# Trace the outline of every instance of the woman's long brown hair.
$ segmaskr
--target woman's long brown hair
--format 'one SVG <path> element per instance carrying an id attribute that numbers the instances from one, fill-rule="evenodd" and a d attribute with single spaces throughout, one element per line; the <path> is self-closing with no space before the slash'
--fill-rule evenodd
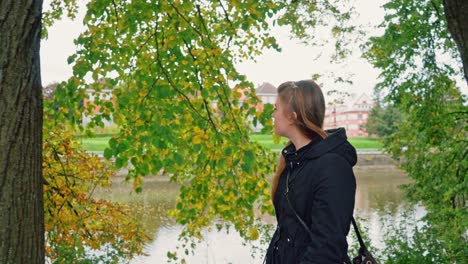
<path id="1" fill-rule="evenodd" d="M 327 133 L 322 129 L 325 113 L 325 101 L 320 87 L 313 80 L 302 80 L 304 81 L 292 82 L 285 82 L 277 88 L 279 100 L 286 104 L 290 114 L 296 113 L 297 117 L 295 121 L 298 128 L 302 131 L 304 135 L 312 140 L 318 136 L 325 138 L 327 137 Z M 280 177 L 286 166 L 286 162 L 283 156 L 280 155 L 278 166 L 272 181 L 272 188 L 271 192 L 273 201 L 275 195 Z M 288 142 L 286 146 L 290 145 L 292 142 Z"/>

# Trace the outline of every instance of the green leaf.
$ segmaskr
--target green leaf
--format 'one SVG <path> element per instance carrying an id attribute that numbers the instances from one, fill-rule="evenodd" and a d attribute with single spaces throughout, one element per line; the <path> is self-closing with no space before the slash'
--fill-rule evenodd
<path id="1" fill-rule="evenodd" d="M 184 162 L 184 157 L 178 153 L 174 153 L 174 159 L 178 165 L 182 165 Z"/>
<path id="2" fill-rule="evenodd" d="M 113 155 L 113 151 L 109 148 L 107 148 L 104 150 L 104 154 L 103 154 L 106 159 L 110 159 Z"/>
<path id="3" fill-rule="evenodd" d="M 118 156 L 116 159 L 115 164 L 117 169 L 120 169 L 127 166 L 128 162 L 128 160 L 126 158 Z"/>

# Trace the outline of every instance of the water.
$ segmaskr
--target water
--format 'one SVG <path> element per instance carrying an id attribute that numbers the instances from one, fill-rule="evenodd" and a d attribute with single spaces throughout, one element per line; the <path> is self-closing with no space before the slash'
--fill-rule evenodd
<path id="1" fill-rule="evenodd" d="M 155 239 L 145 247 L 146 256 L 139 256 L 132 260 L 131 264 L 167 263 L 167 251 L 176 251 L 176 247 L 181 245 L 177 239 L 182 227 L 176 224 L 172 219 L 167 216 L 167 212 L 175 206 L 175 200 L 178 193 L 178 185 L 169 182 L 163 177 L 151 177 L 145 179 L 142 193 L 138 194 L 131 191 L 131 184 L 126 184 L 119 180 L 114 181 L 112 188 L 98 193 L 99 196 L 115 201 L 131 205 L 133 212 L 141 220 L 146 233 Z M 355 168 L 357 184 L 355 215 L 366 227 L 365 233 L 372 241 L 376 248 L 383 248 L 383 222 L 398 222 L 409 207 L 404 200 L 403 193 L 399 186 L 410 181 L 403 172 L 395 167 L 396 166 L 363 166 Z M 263 253 L 259 250 L 252 252 L 252 245 L 243 245 L 243 241 L 236 232 L 232 231 L 228 233 L 224 231 L 219 232 L 215 230 L 203 230 L 204 240 L 197 246 L 195 255 L 184 256 L 188 263 L 204 263 L 208 264 L 221 263 L 262 263 Z M 263 250 L 268 246 L 256 241 L 253 245 Z M 416 214 L 420 216 L 424 214 L 424 210 L 416 207 Z M 265 220 L 271 223 L 275 221 L 273 217 Z M 183 255 L 183 250 L 178 250 L 178 255 Z M 355 243 L 350 238 L 349 243 Z"/>

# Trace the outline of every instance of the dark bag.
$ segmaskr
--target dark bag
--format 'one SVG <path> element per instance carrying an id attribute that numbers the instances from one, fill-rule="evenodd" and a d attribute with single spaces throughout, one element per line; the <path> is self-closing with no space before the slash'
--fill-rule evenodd
<path id="1" fill-rule="evenodd" d="M 359 230 L 355 221 L 354 217 L 352 217 L 352 223 L 358 239 L 360 246 L 359 250 L 358 251 L 358 256 L 354 257 L 352 261 L 353 264 L 377 264 L 377 262 L 372 255 L 367 249 L 361 236 Z M 287 174 L 286 185 L 286 189 L 285 196 L 288 203 L 288 204 L 292 210 L 298 220 L 307 232 L 308 233 L 310 238 L 313 239 L 313 236 L 310 230 L 306 224 L 302 219 L 297 213 L 291 203 L 288 196 L 289 190 L 289 171 Z"/>
<path id="2" fill-rule="evenodd" d="M 356 223 L 354 217 L 352 217 L 352 223 L 358 239 L 360 246 L 359 250 L 358 251 L 358 256 L 354 257 L 353 260 L 353 264 L 377 264 L 377 262 L 372 255 L 367 249 L 363 241 Z"/>

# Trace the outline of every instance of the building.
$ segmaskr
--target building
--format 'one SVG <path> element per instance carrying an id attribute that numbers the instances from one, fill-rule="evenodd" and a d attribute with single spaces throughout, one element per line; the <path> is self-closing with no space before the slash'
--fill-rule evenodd
<path id="1" fill-rule="evenodd" d="M 370 111 L 374 105 L 373 99 L 363 92 L 362 94 L 352 94 L 339 103 L 329 103 L 326 108 L 324 124 L 324 129 L 331 129 L 339 127 L 345 127 L 348 137 L 367 137 L 368 133 L 363 126 L 366 124 Z"/>
<path id="2" fill-rule="evenodd" d="M 83 105 L 85 109 L 82 114 L 82 123 L 85 127 L 91 122 L 94 116 L 100 114 L 101 110 L 101 106 L 94 103 L 97 97 L 100 102 L 106 102 L 111 101 L 115 108 L 115 99 L 113 95 L 113 89 L 105 88 L 98 92 L 92 89 L 87 89 L 86 91 L 87 97 L 83 99 Z M 110 120 L 102 119 L 103 125 L 106 126 L 110 126 L 114 125 L 112 113 L 109 113 Z M 87 110 L 92 109 L 90 114 Z"/>
<path id="3" fill-rule="evenodd" d="M 269 103 L 271 104 L 275 104 L 277 96 L 277 88 L 271 84 L 267 82 L 265 82 L 259 86 L 256 90 L 256 94 L 258 98 L 260 98 L 263 104 Z"/>

